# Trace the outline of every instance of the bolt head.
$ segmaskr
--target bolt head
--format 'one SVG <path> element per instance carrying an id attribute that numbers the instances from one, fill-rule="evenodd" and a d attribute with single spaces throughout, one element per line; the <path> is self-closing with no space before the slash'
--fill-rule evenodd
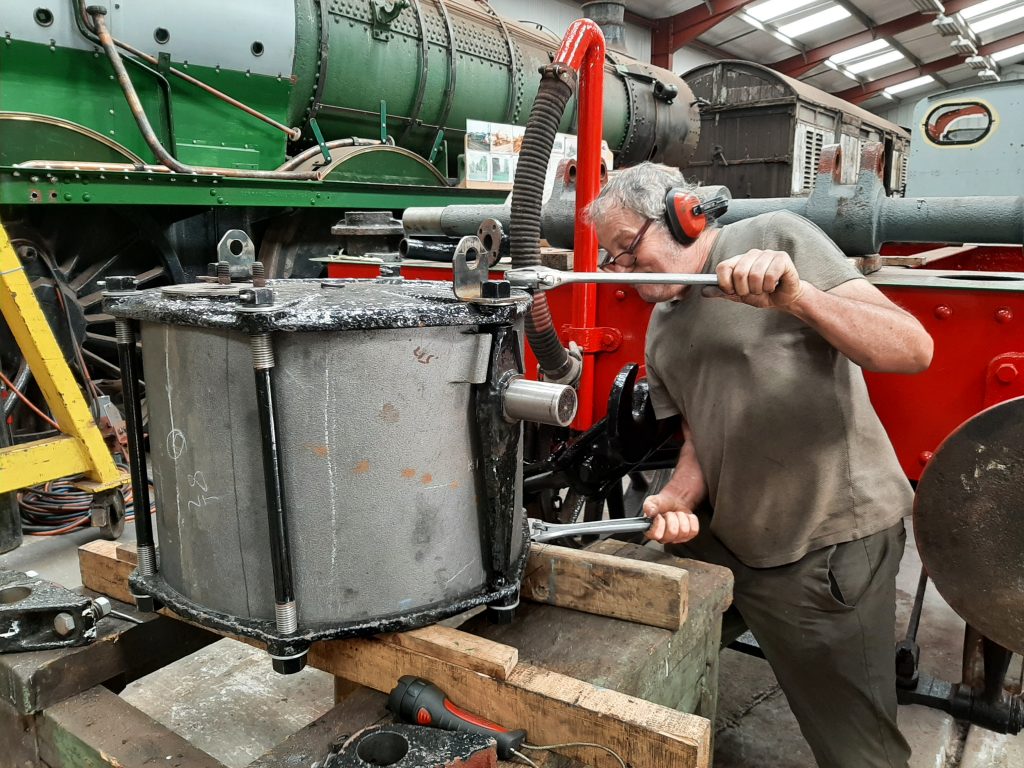
<path id="1" fill-rule="evenodd" d="M 55 632 L 62 637 L 66 637 L 72 633 L 75 629 L 76 625 L 74 616 L 68 613 L 63 612 L 56 615 L 53 624 Z"/>
<path id="2" fill-rule="evenodd" d="M 238 297 L 240 303 L 247 306 L 260 307 L 269 306 L 274 303 L 274 298 L 273 289 L 266 287 L 255 287 L 240 289 Z"/>
<path id="3" fill-rule="evenodd" d="M 948 305 L 938 305 L 934 310 L 934 316 L 940 320 L 945 320 L 950 318 L 954 312 Z"/>

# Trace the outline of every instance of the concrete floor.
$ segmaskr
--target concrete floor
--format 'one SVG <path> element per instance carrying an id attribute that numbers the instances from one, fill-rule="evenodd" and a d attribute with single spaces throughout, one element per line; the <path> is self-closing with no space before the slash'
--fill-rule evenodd
<path id="1" fill-rule="evenodd" d="M 131 685 L 122 695 L 144 711 L 234 768 L 241 768 L 291 731 L 296 730 L 331 705 L 333 686 L 330 676 L 312 669 L 288 679 L 272 674 L 263 653 L 227 639 Z M 715 768 L 814 768 L 814 762 L 768 664 L 762 660 L 726 649 L 721 656 L 719 705 L 715 741 Z M 961 724 L 942 712 L 918 706 L 900 707 L 900 727 L 915 749 L 910 768 L 1019 768 L 1024 765 L 1024 734 L 1012 738 Z M 963 624 L 929 584 L 919 637 L 922 670 L 953 682 L 959 679 Z M 0 568 L 37 570 L 43 576 L 71 587 L 80 585 L 75 547 L 98 536 L 94 531 L 86 530 L 62 537 L 46 538 L 27 537 L 23 547 L 0 557 Z M 905 629 L 921 565 L 911 535 L 898 579 L 898 633 Z M 1016 657 L 1010 674 L 1017 680 L 1021 675 L 1020 657 Z M 216 680 L 216 685 L 197 686 L 187 680 Z M 253 707 L 256 700 L 277 702 L 274 706 Z M 128 525 L 123 541 L 133 540 L 134 530 Z M 174 705 L 188 700 L 188 708 Z"/>

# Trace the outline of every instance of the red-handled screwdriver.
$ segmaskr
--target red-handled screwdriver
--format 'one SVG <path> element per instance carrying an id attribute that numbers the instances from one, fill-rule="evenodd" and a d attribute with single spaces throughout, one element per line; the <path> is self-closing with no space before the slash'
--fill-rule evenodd
<path id="1" fill-rule="evenodd" d="M 500 759 L 511 759 L 514 751 L 521 747 L 527 736 L 526 730 L 510 730 L 459 708 L 450 701 L 439 687 L 419 677 L 405 675 L 400 678 L 398 684 L 390 693 L 387 707 L 400 720 L 407 723 L 480 734 L 492 737 L 497 743 L 497 752 Z"/>

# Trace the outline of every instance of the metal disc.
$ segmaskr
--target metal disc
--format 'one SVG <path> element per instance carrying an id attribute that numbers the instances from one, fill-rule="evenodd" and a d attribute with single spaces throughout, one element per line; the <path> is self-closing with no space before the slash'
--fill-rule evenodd
<path id="1" fill-rule="evenodd" d="M 960 616 L 986 636 L 1014 652 L 1024 653 L 1024 397 L 994 405 L 963 423 L 939 447 L 919 481 L 914 506 L 915 538 L 923 563 L 941 595 Z"/>

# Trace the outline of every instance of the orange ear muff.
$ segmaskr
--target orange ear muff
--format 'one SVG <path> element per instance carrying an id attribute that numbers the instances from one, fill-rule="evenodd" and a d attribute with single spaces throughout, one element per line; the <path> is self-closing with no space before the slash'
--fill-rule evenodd
<path id="1" fill-rule="evenodd" d="M 674 188 L 669 190 L 666 196 L 666 218 L 669 228 L 676 240 L 685 245 L 692 244 L 706 228 L 709 218 L 713 220 L 726 211 L 729 201 L 723 197 L 716 197 L 704 203 L 694 194 Z"/>

